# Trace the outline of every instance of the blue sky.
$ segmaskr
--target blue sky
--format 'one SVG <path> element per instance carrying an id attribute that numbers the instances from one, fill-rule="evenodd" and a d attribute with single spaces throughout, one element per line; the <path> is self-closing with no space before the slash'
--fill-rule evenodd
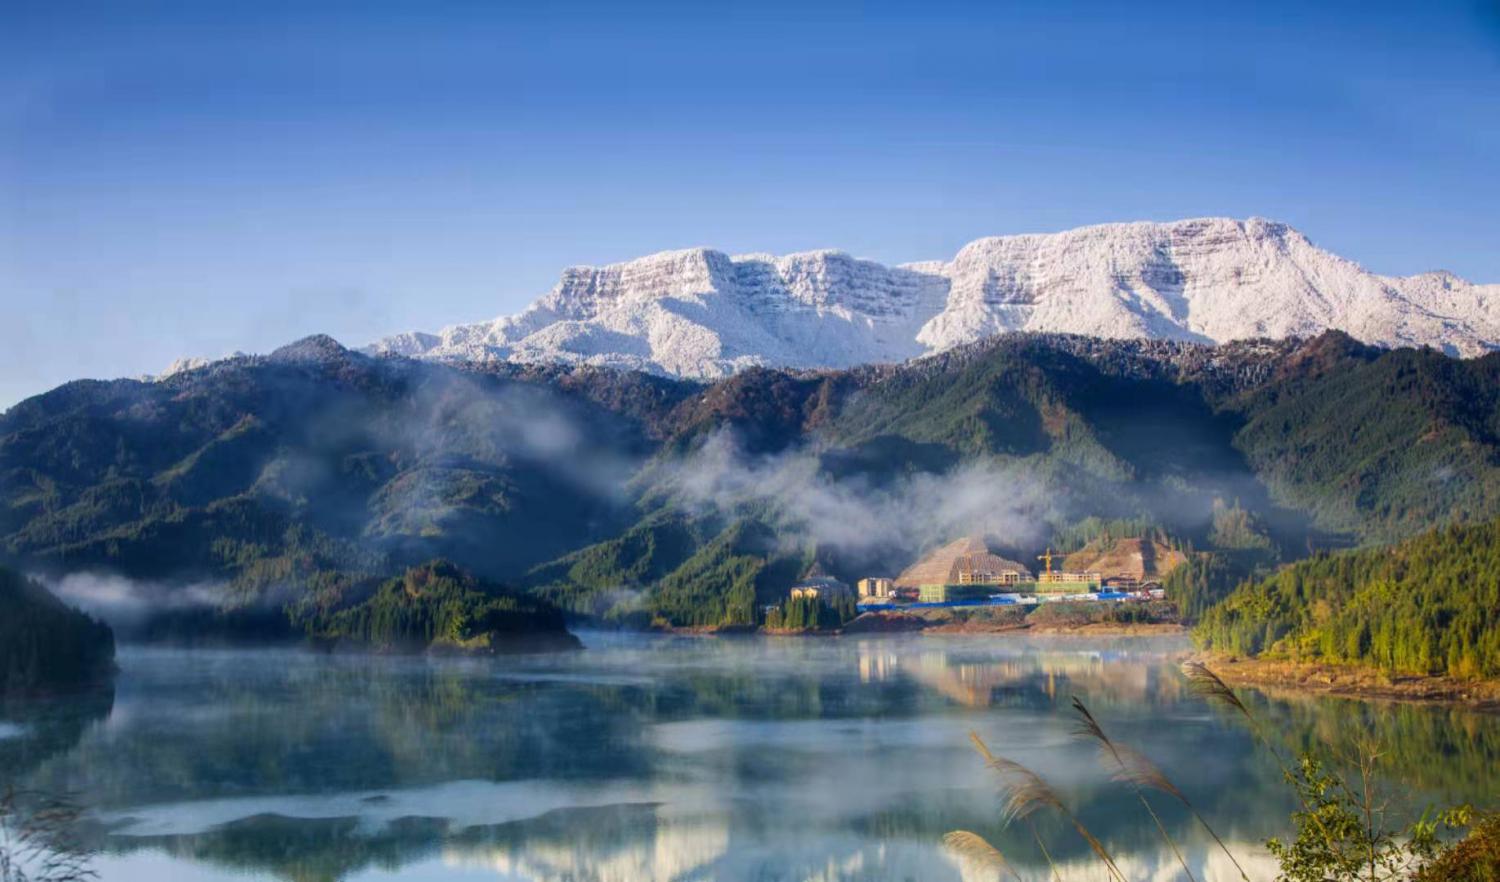
<path id="1" fill-rule="evenodd" d="M 1260 215 L 1290 222 L 1322 245 L 1386 274 L 1445 268 L 1477 281 L 1500 281 L 1500 7 L 1496 3 L 1088 4 L 1043 3 L 775 4 L 228 3 L 0 3 L 0 408 L 73 377 L 154 373 L 178 355 L 264 350 L 315 331 L 358 345 L 384 334 L 512 313 L 549 288 L 564 265 L 615 261 L 667 248 L 708 245 L 734 252 L 836 247 L 889 262 L 947 257 L 972 238 L 1120 220 Z"/>

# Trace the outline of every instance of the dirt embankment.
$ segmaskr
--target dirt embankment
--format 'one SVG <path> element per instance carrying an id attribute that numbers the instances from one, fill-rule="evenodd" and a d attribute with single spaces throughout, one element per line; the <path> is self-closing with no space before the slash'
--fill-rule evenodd
<path id="1" fill-rule="evenodd" d="M 1252 686 L 1267 692 L 1286 691 L 1370 699 L 1463 704 L 1486 710 L 1500 711 L 1500 681 L 1477 681 L 1438 676 L 1392 674 L 1378 669 L 1327 664 L 1205 655 L 1198 658 L 1229 684 Z"/>
<path id="2" fill-rule="evenodd" d="M 1096 622 L 1076 626 L 1060 625 L 1036 625 L 1028 629 L 1031 633 L 1052 635 L 1107 636 L 1168 636 L 1188 634 L 1189 629 L 1180 623 L 1159 622 L 1155 623 L 1120 623 Z"/>
<path id="3" fill-rule="evenodd" d="M 846 624 L 841 631 L 846 634 L 899 633 L 921 631 L 928 627 L 928 623 L 918 616 L 902 612 L 865 612 Z"/>

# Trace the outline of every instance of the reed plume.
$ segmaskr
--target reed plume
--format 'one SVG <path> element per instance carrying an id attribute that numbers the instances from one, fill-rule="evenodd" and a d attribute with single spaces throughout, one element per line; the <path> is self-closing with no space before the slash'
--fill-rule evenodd
<path id="1" fill-rule="evenodd" d="M 1202 697 L 1230 708 L 1244 717 L 1249 726 L 1252 737 L 1259 741 L 1273 755 L 1288 781 L 1293 781 L 1294 777 L 1286 760 L 1273 742 L 1264 732 L 1260 721 L 1226 683 L 1201 661 L 1187 661 L 1182 664 L 1182 671 L 1188 680 L 1191 690 Z"/>
<path id="2" fill-rule="evenodd" d="M 1139 751 L 1126 745 L 1118 745 L 1117 749 L 1122 767 L 1116 776 L 1116 780 L 1125 781 L 1140 787 L 1157 790 L 1185 802 L 1186 797 L 1165 774 L 1152 761 Z"/>
<path id="3" fill-rule="evenodd" d="M 1201 661 L 1188 661 L 1183 663 L 1182 670 L 1188 680 L 1191 690 L 1201 696 L 1220 703 L 1237 711 L 1253 724 L 1257 723 L 1254 716 L 1230 687 Z"/>
<path id="4" fill-rule="evenodd" d="M 999 773 L 1006 784 L 1003 789 L 1005 797 L 1002 812 L 1004 820 L 1008 823 L 1028 816 L 1039 809 L 1047 808 L 1062 812 L 1066 809 L 1057 793 L 1038 775 L 1024 766 L 1009 759 L 995 756 L 976 733 L 971 732 L 970 737 L 987 765 Z"/>
<path id="5" fill-rule="evenodd" d="M 1190 882 L 1197 882 L 1182 853 L 1145 795 L 1143 786 L 1132 773 L 1132 766 L 1127 765 L 1122 748 L 1116 746 L 1081 700 L 1075 695 L 1071 701 L 1077 718 L 1074 730 L 1075 736 L 1092 740 L 1098 745 L 1102 761 L 1113 766 L 1111 770 L 1113 778 L 1129 785 L 1179 862 Z M 1172 790 L 1177 789 L 1156 769 L 1156 776 Z M 1142 773 L 1146 769 L 1136 769 Z"/>
<path id="6" fill-rule="evenodd" d="M 968 831 L 959 830 L 950 832 L 943 837 L 943 842 L 949 849 L 974 862 L 995 870 L 1000 873 L 1008 873 L 1019 882 L 1021 877 L 1009 864 L 999 850 L 978 834 Z"/>
<path id="7" fill-rule="evenodd" d="M 1243 716 L 1249 725 L 1252 737 L 1258 740 L 1271 752 L 1289 781 L 1294 780 L 1289 765 L 1270 738 L 1266 737 L 1259 720 L 1228 685 L 1201 661 L 1188 661 L 1183 663 L 1181 668 L 1188 681 L 1192 691 L 1208 700 L 1228 707 Z"/>
<path id="8" fill-rule="evenodd" d="M 1040 809 L 1048 809 L 1058 812 L 1070 823 L 1104 864 L 1112 877 L 1120 882 L 1128 881 L 1103 845 L 1066 806 L 1057 792 L 1039 775 L 1019 763 L 993 754 L 976 732 L 970 732 L 970 738 L 988 766 L 996 771 L 1002 779 L 1005 801 L 1002 812 L 1007 823 L 1019 819 L 1024 819 Z"/>
<path id="9" fill-rule="evenodd" d="M 1119 744 L 1110 740 L 1080 700 L 1074 697 L 1074 705 L 1083 721 L 1077 731 L 1101 741 L 1107 748 L 1116 765 L 1116 769 L 1112 776 L 1115 780 L 1131 784 L 1145 804 L 1142 790 L 1151 789 L 1170 795 L 1182 804 L 1212 838 L 1233 865 L 1244 882 L 1250 882 L 1247 874 L 1227 845 L 1187 797 L 1166 775 L 1158 766 L 1141 752 L 1127 745 Z M 1192 878 L 1190 869 L 1187 874 Z M 1147 805 L 1148 813 L 1152 809 Z"/>

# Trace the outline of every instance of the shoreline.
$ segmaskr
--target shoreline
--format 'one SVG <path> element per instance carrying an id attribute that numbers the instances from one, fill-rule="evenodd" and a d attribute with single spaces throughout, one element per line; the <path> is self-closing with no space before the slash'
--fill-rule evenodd
<path id="1" fill-rule="evenodd" d="M 1229 685 L 1252 687 L 1269 694 L 1287 693 L 1424 704 L 1443 704 L 1490 712 L 1500 712 L 1500 680 L 1467 680 L 1437 675 L 1392 674 L 1378 669 L 1322 663 L 1250 658 L 1194 653 L 1190 657 L 1205 664 Z"/>
<path id="2" fill-rule="evenodd" d="M 995 635 L 1104 637 L 1135 636 L 1187 636 L 1189 629 L 1177 623 L 1108 623 L 1100 622 L 1077 625 L 1028 625 L 987 625 L 983 623 L 951 623 L 932 625 L 912 630 L 906 633 L 924 633 L 940 635 L 958 635 L 991 636 Z M 883 632 L 877 631 L 853 631 L 854 636 Z"/>
<path id="3" fill-rule="evenodd" d="M 1154 621 L 1115 621 L 1098 614 L 1098 610 L 1086 610 L 1084 619 L 1034 615 L 1031 611 L 1003 607 L 998 609 L 966 610 L 876 611 L 866 612 L 844 625 L 840 632 L 853 635 L 889 633 L 918 633 L 974 635 L 1021 634 L 1053 636 L 1177 636 L 1188 634 L 1188 628 L 1176 620 L 1175 610 L 1169 615 L 1157 615 Z"/>
<path id="4" fill-rule="evenodd" d="M 784 629 L 702 626 L 656 627 L 648 632 L 684 636 L 850 637 L 889 634 L 914 634 L 990 636 L 997 635 L 1107 637 L 1132 636 L 1186 636 L 1191 631 L 1187 626 L 1173 622 L 1138 623 L 1094 622 L 1073 624 L 971 619 L 963 621 L 925 619 L 910 613 L 867 613 L 837 629 Z"/>
<path id="5" fill-rule="evenodd" d="M 1482 712 L 1500 713 L 1500 680 L 1466 680 L 1445 676 L 1393 674 L 1376 669 L 1320 663 L 1250 658 L 1211 654 L 1187 648 L 1174 655 L 1180 661 L 1201 661 L 1231 686 L 1252 688 L 1277 698 L 1304 698 L 1324 696 L 1363 700 L 1451 706 Z M 909 614 L 868 613 L 838 631 L 688 628 L 659 632 L 705 636 L 754 636 L 823 638 L 929 634 L 940 637 L 976 637 L 995 636 L 1064 638 L 1153 637 L 1168 638 L 1189 636 L 1192 628 L 1178 623 L 1124 623 L 1096 622 L 1073 624 L 1049 623 L 1033 624 L 1023 621 L 927 621 Z"/>

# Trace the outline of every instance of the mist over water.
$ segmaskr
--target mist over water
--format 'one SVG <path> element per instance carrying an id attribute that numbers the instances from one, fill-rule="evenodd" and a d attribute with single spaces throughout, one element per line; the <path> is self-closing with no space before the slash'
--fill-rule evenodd
<path id="1" fill-rule="evenodd" d="M 1080 695 L 1116 740 L 1142 748 L 1182 787 L 1258 876 L 1274 876 L 1258 841 L 1283 831 L 1290 805 L 1275 765 L 1240 728 L 1188 692 L 1172 660 L 1185 644 L 1169 639 L 906 638 L 744 639 L 585 633 L 586 652 L 482 660 L 319 655 L 296 651 L 192 651 L 124 649 L 114 703 L 0 711 L 0 776 L 28 786 L 80 793 L 105 831 L 100 868 L 105 879 L 424 879 L 625 880 L 648 879 L 864 880 L 989 878 L 941 848 L 942 833 L 965 828 L 987 835 L 1032 877 L 1041 878 L 1041 858 L 1023 834 L 1000 825 L 998 793 L 966 739 L 975 730 L 996 750 L 1046 775 L 1113 851 L 1131 879 L 1169 879 L 1181 872 L 1129 794 L 1107 780 L 1090 747 L 1072 738 L 1068 702 Z M 1368 732 L 1392 744 L 1393 782 L 1413 805 L 1493 795 L 1500 761 L 1500 719 L 1453 710 L 1320 700 L 1289 703 L 1250 696 L 1293 747 Z M 1166 802 L 1157 806 L 1203 880 L 1239 878 L 1190 820 Z M 1068 880 L 1098 876 L 1085 848 L 1059 824 L 1040 825 Z"/>

